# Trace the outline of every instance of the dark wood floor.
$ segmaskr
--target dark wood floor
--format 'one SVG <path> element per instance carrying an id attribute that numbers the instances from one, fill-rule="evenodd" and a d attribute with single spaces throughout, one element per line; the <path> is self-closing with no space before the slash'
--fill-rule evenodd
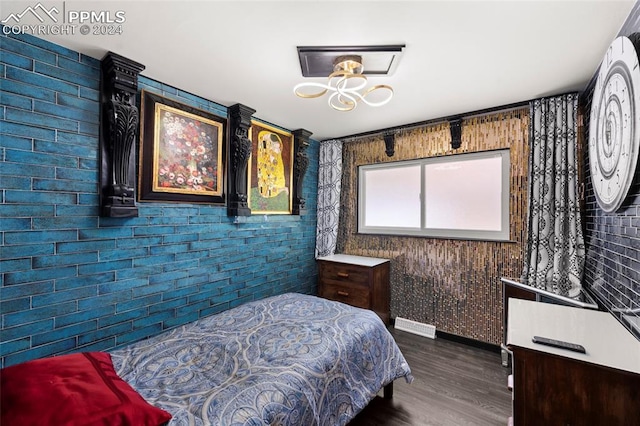
<path id="1" fill-rule="evenodd" d="M 414 379 L 413 384 L 408 384 L 402 379 L 394 381 L 394 398 L 388 401 L 382 398 L 381 393 L 347 426 L 423 426 L 432 425 L 461 426 L 506 425 L 511 412 L 511 395 L 506 386 L 508 370 L 501 366 L 500 354 L 440 338 L 431 339 L 391 329 L 391 331 L 411 368 Z"/>

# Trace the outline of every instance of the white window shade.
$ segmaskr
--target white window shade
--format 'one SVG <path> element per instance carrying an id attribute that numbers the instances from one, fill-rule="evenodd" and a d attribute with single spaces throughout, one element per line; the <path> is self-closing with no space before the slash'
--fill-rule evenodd
<path id="1" fill-rule="evenodd" d="M 390 167 L 370 168 L 363 170 L 362 180 L 363 188 L 364 209 L 359 209 L 363 212 L 362 220 L 366 227 L 374 227 L 409 228 L 420 229 L 421 223 L 420 205 L 421 201 L 421 187 L 420 183 L 421 169 L 420 165 L 395 164 Z M 389 208 L 393 206 L 404 206 L 399 209 Z"/>

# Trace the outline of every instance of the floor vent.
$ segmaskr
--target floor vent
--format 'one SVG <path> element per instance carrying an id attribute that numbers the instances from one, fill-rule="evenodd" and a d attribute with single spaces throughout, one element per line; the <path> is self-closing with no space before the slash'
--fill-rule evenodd
<path id="1" fill-rule="evenodd" d="M 433 339 L 436 337 L 436 326 L 422 323 L 399 317 L 395 318 L 395 328 L 399 330 L 404 331 Z"/>

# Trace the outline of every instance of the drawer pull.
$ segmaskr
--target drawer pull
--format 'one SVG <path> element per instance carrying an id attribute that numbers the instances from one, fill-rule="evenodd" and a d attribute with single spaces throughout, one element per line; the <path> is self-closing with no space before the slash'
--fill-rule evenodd
<path id="1" fill-rule="evenodd" d="M 349 276 L 349 274 L 345 272 L 337 272 L 337 275 L 342 278 L 348 278 Z"/>
<path id="2" fill-rule="evenodd" d="M 339 296 L 343 296 L 345 297 L 349 296 L 349 293 L 344 291 L 337 291 L 337 293 Z"/>

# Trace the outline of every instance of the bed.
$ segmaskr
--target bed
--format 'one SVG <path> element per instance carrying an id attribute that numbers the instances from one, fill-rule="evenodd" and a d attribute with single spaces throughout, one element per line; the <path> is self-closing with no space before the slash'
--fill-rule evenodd
<path id="1" fill-rule="evenodd" d="M 154 409 L 168 414 L 166 418 L 158 417 L 163 423 L 171 414 L 169 425 L 306 425 L 310 426 L 345 425 L 384 387 L 388 389 L 396 379 L 412 380 L 410 368 L 389 332 L 375 313 L 313 296 L 289 293 L 245 304 L 110 352 L 113 370 Z"/>

